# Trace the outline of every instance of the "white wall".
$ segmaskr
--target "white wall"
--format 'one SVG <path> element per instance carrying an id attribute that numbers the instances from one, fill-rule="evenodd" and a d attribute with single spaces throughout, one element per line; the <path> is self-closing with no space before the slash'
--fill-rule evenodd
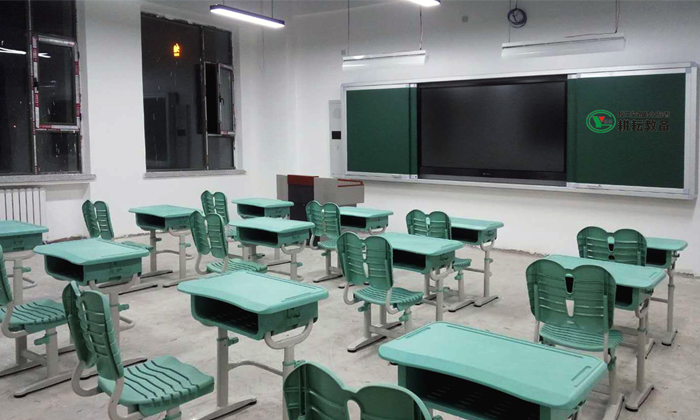
<path id="1" fill-rule="evenodd" d="M 243 196 L 275 196 L 275 174 L 293 171 L 296 166 L 293 143 L 287 136 L 288 130 L 285 124 L 270 125 L 267 118 L 280 118 L 284 103 L 279 97 L 292 101 L 293 96 L 285 91 L 292 85 L 284 80 L 287 75 L 285 54 L 287 37 L 266 34 L 265 51 L 262 47 L 262 30 L 253 26 L 236 24 L 229 20 L 210 16 L 208 5 L 202 2 L 170 2 L 112 1 L 91 0 L 79 3 L 81 37 L 82 91 L 86 118 L 84 136 L 89 145 L 88 159 L 96 180 L 88 184 L 47 186 L 48 213 L 50 240 L 86 234 L 80 206 L 85 199 L 104 200 L 109 204 L 116 236 L 141 233 L 128 209 L 137 206 L 164 204 L 200 207 L 199 196 L 203 190 L 223 191 L 231 198 Z M 249 171 L 244 175 L 235 175 L 154 179 L 145 179 L 145 153 L 140 23 L 141 11 L 160 14 L 233 31 L 237 97 L 236 108 L 241 169 Z M 265 63 L 263 68 L 263 56 L 270 56 Z"/>
<path id="2" fill-rule="evenodd" d="M 293 54 L 296 82 L 296 105 L 290 112 L 294 119 L 297 149 L 301 150 L 297 172 L 329 176 L 328 100 L 340 99 L 340 84 L 345 83 L 575 68 L 693 61 L 700 62 L 700 2 L 622 2 L 620 28 L 628 42 L 623 52 L 531 59 L 501 60 L 501 43 L 508 41 L 508 28 L 505 21 L 508 1 L 479 2 L 445 1 L 441 6 L 424 10 L 424 46 L 430 57 L 426 66 L 367 71 L 341 72 L 341 50 L 347 46 L 347 11 L 341 11 L 297 17 L 288 26 L 294 37 Z M 507 225 L 500 233 L 497 247 L 547 253 L 576 253 L 575 234 L 585 225 L 598 225 L 613 230 L 623 227 L 635 228 L 647 235 L 687 239 L 691 245 L 678 263 L 680 270 L 700 272 L 699 212 L 696 202 L 592 195 L 584 194 L 491 189 L 483 187 L 464 187 L 367 182 L 366 205 L 394 210 L 391 230 L 405 230 L 403 217 L 410 209 L 443 210 L 455 216 L 501 220 Z M 584 33 L 610 32 L 614 24 L 614 1 L 521 1 L 519 6 L 527 11 L 529 19 L 525 28 L 511 31 L 511 41 L 553 39 Z M 351 10 L 351 55 L 418 49 L 419 39 L 418 8 L 407 2 L 393 2 Z M 462 23 L 462 15 L 468 15 L 468 23 Z"/>

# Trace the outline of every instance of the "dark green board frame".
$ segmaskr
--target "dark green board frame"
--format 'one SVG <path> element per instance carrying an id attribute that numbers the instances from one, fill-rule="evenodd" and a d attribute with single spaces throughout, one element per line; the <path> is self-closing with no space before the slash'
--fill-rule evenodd
<path id="1" fill-rule="evenodd" d="M 567 181 L 581 183 L 618 185 L 644 187 L 684 188 L 685 111 L 686 73 L 586 78 L 568 80 L 568 120 Z M 615 116 L 617 125 L 610 131 L 605 133 L 594 133 L 586 124 L 587 116 L 595 110 L 607 110 Z M 669 117 L 630 117 L 618 114 L 623 111 L 646 112 L 669 112 Z M 619 131 L 620 120 L 629 120 L 631 131 Z M 644 125 L 647 119 L 656 123 L 656 131 L 646 131 Z M 642 131 L 632 131 L 632 120 L 641 121 Z M 668 121 L 669 131 L 659 131 L 661 120 Z"/>
<path id="2" fill-rule="evenodd" d="M 347 143 L 347 171 L 354 172 L 412 175 L 417 174 L 417 89 L 413 87 L 400 88 L 348 90 L 346 99 Z"/>

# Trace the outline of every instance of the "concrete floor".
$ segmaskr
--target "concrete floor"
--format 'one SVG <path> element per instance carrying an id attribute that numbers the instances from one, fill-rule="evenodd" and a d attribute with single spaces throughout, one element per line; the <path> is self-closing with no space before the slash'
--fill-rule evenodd
<path id="1" fill-rule="evenodd" d="M 673 347 L 656 345 L 647 362 L 647 379 L 657 387 L 638 413 L 622 410 L 621 419 L 700 419 L 700 357 L 700 323 L 693 321 L 700 317 L 700 281 L 678 276 L 677 281 L 676 324 L 679 332 Z M 131 306 L 127 314 L 138 323 L 135 328 L 122 334 L 121 349 L 124 357 L 172 355 L 215 376 L 215 329 L 202 326 L 191 317 L 189 297 L 172 288 L 150 289 L 122 296 L 122 302 Z M 331 296 L 320 304 L 320 316 L 309 339 L 297 346 L 297 358 L 321 363 L 331 369 L 348 385 L 357 387 L 371 383 L 396 383 L 396 368 L 377 357 L 378 344 L 352 354 L 345 347 L 361 335 L 363 315 L 343 303 L 338 279 L 322 283 Z M 454 313 L 446 313 L 444 320 L 529 340 L 533 337 L 533 318 L 529 311 L 524 275 L 526 268 L 537 256 L 509 252 L 493 251 L 492 291 L 501 298 L 481 309 L 471 306 Z M 107 397 L 103 395 L 86 398 L 77 397 L 68 382 L 15 400 L 12 395 L 13 389 L 43 376 L 43 368 L 0 379 L 0 420 L 44 419 L 107 419 Z M 228 418 L 264 420 L 282 418 L 281 378 L 252 367 L 242 367 L 230 373 L 230 398 L 233 402 L 251 394 L 258 398 L 258 404 Z M 240 342 L 230 348 L 232 361 L 249 358 L 281 368 L 282 352 L 269 349 L 264 343 L 241 337 Z M 42 257 L 34 257 L 29 264 L 32 268 L 31 277 L 39 282 L 39 286 L 25 291 L 25 299 L 51 298 L 58 300 L 65 284 L 47 276 L 44 271 Z M 635 355 L 631 349 L 623 348 L 618 351 L 618 368 L 622 392 L 633 391 L 636 368 Z M 323 275 L 323 259 L 318 251 L 305 250 L 299 259 L 305 264 L 299 269 L 307 282 Z M 215 393 L 183 406 L 183 419 L 200 417 L 215 407 Z M 665 305 L 654 302 L 651 309 L 650 334 L 658 338 L 665 328 Z M 602 418 L 606 397 L 593 395 L 582 410 L 581 420 Z M 398 286 L 421 290 L 422 275 L 395 269 Z M 14 360 L 13 340 L 0 337 L 0 369 L 11 365 Z M 415 326 L 422 326 L 434 320 L 434 307 L 423 305 L 414 310 Z M 481 293 L 482 279 L 479 273 L 467 273 L 467 288 L 470 293 Z M 480 267 L 484 255 L 480 250 L 468 248 L 458 252 L 459 256 L 472 258 L 476 267 Z M 636 327 L 636 319 L 632 313 L 617 311 L 616 324 Z M 177 256 L 165 254 L 159 257 L 161 268 L 177 269 Z M 75 353 L 61 357 L 63 369 L 72 369 L 76 363 Z M 176 249 L 176 239 L 166 234 L 161 244 Z M 59 329 L 59 343 L 68 343 L 67 326 Z M 656 291 L 659 296 L 666 296 L 666 282 Z M 189 275 L 194 275 L 193 262 L 188 262 Z M 146 243 L 146 236 L 133 239 Z M 278 270 L 287 270 L 289 266 L 277 266 Z M 177 278 L 175 273 L 161 278 Z M 444 414 L 444 420 L 455 418 Z M 270 257 L 273 251 L 264 250 Z M 144 259 L 144 270 L 149 266 Z"/>

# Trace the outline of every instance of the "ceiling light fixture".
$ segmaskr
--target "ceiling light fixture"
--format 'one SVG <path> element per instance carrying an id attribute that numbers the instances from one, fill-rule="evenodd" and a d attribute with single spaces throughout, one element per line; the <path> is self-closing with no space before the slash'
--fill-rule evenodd
<path id="1" fill-rule="evenodd" d="M 441 4 L 441 0 L 407 0 L 409 1 L 424 7 L 433 7 L 438 6 Z"/>
<path id="2" fill-rule="evenodd" d="M 285 21 L 281 20 L 234 8 L 219 4 L 210 6 L 210 12 L 223 16 L 247 22 L 256 24 L 270 28 L 276 29 L 285 28 Z"/>
<path id="3" fill-rule="evenodd" d="M 625 38 L 623 34 L 619 33 L 614 35 L 606 36 L 596 36 L 584 38 L 571 38 L 559 41 L 543 42 L 524 42 L 502 43 L 502 58 L 523 58 L 566 55 L 620 51 L 624 50 L 625 46 Z"/>

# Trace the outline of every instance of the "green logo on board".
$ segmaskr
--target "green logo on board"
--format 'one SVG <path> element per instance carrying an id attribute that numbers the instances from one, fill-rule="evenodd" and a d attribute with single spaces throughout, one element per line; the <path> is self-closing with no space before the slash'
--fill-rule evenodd
<path id="1" fill-rule="evenodd" d="M 613 113 L 606 110 L 596 110 L 590 113 L 589 113 L 586 119 L 586 125 L 592 132 L 597 133 L 606 133 L 612 130 L 616 127 L 616 119 Z"/>

